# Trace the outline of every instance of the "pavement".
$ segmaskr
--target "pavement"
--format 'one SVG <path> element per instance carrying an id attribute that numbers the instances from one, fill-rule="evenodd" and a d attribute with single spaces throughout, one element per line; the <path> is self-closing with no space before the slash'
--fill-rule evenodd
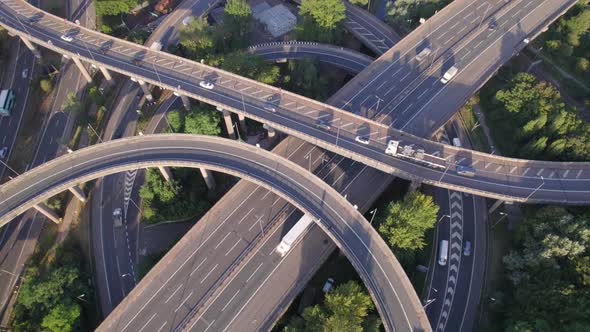
<path id="1" fill-rule="evenodd" d="M 285 159 L 256 147 L 226 139 L 198 135 L 162 134 L 121 139 L 96 145 L 67 154 L 32 170 L 12 180 L 3 186 L 3 195 L 0 206 L 0 223 L 4 224 L 33 205 L 79 182 L 85 182 L 107 174 L 157 165 L 196 168 L 202 167 L 239 176 L 269 189 L 314 218 L 320 226 L 343 251 L 366 284 L 387 330 L 429 330 L 429 325 L 421 305 L 403 269 L 381 237 L 356 209 L 336 191 L 319 178 L 309 176 L 308 171 Z M 148 305 L 153 295 L 142 292 L 132 292 L 113 313 L 113 317 L 97 329 L 126 329 L 138 318 L 147 326 L 156 315 L 145 317 L 124 310 L 133 303 L 142 303 L 142 308 Z M 157 265 L 144 279 L 149 282 L 161 282 L 156 295 L 197 252 L 184 252 L 185 261 L 181 259 L 177 250 L 173 248 L 166 257 L 179 267 L 173 273 L 171 268 L 160 272 Z M 194 228 L 197 238 L 185 237 L 180 242 L 197 241 L 204 245 L 210 237 L 209 232 L 200 232 L 198 225 Z M 186 309 L 185 304 L 190 295 L 181 300 L 175 310 Z M 227 243 L 240 244 L 237 237 Z M 132 316 L 117 317 L 121 311 Z M 226 239 L 232 234 L 228 232 Z"/>
<path id="2" fill-rule="evenodd" d="M 585 181 L 590 181 L 589 165 L 582 163 L 566 163 L 517 160 L 438 144 L 409 135 L 360 116 L 272 87 L 177 57 L 118 40 L 107 54 L 95 53 L 88 55 L 90 47 L 97 48 L 96 32 L 82 29 L 75 37 L 84 47 L 62 41 L 55 30 L 70 25 L 66 22 L 53 20 L 47 14 L 40 22 L 53 29 L 40 31 L 36 24 L 27 28 L 35 42 L 67 52 L 71 48 L 77 48 L 82 58 L 103 63 L 107 67 L 134 76 L 143 77 L 146 81 L 220 107 L 244 114 L 255 120 L 267 123 L 280 131 L 311 141 L 315 144 L 400 177 L 416 179 L 426 183 L 504 200 L 582 204 L 586 202 L 588 193 Z M 496 19 L 499 28 L 489 31 L 486 26 L 474 27 L 475 33 L 469 36 L 483 38 L 476 45 L 489 45 L 481 55 L 489 51 L 501 54 L 500 58 L 492 56 L 478 56 L 478 65 L 469 67 L 468 79 L 485 81 L 488 77 L 481 71 L 496 68 L 518 48 L 524 38 L 542 27 L 576 2 L 569 1 L 546 1 L 527 6 L 529 0 L 490 12 L 503 14 Z M 464 80 L 459 81 L 461 71 L 452 83 L 441 87 L 437 74 L 426 79 L 434 82 L 439 88 L 421 91 L 418 96 L 433 93 L 432 99 L 424 98 L 430 104 L 435 97 L 446 101 L 440 107 L 446 107 L 462 99 L 459 95 L 473 92 L 477 84 L 463 84 Z M 417 162 L 384 155 L 385 143 L 390 138 L 400 140 L 403 145 L 417 144 L 425 149 L 424 160 Z M 148 59 L 154 59 L 151 68 L 126 62 L 122 65 L 119 57 L 127 59 L 138 51 Z M 476 177 L 466 177 L 457 173 L 457 165 L 474 167 Z M 317 119 L 333 122 L 338 119 L 338 127 L 327 130 L 316 128 Z M 281 111 L 274 113 L 263 109 L 268 97 L 278 103 Z M 197 82 L 203 79 L 216 80 L 216 87 L 212 90 L 201 88 Z M 369 146 L 355 141 L 358 134 L 376 136 Z M 11 16 L 4 15 L 1 19 L 13 29 L 18 29 Z M 520 21 L 512 26 L 507 16 L 508 11 Z M 465 7 L 477 11 L 478 1 Z M 52 43 L 42 39 L 50 30 Z M 458 1 L 439 12 L 448 13 Z M 459 85 L 464 89 L 444 89 L 446 87 Z M 411 34 L 424 31 L 424 24 Z M 452 26 L 458 27 L 460 22 L 449 21 Z M 468 43 L 475 39 L 468 38 L 459 44 Z M 351 81 L 358 81 L 365 71 Z M 489 34 L 493 35 L 492 40 L 484 40 Z M 445 114 L 440 110 L 431 116 Z M 461 9 L 454 16 L 465 13 Z M 487 61 L 487 65 L 480 65 L 480 61 Z M 383 75 L 375 75 L 373 82 Z M 419 119 L 432 118 L 429 114 Z M 386 54 L 376 62 L 381 63 Z M 352 125 L 352 129 L 340 129 Z M 487 4 L 478 4 L 483 9 Z M 420 112 L 413 114 L 414 120 Z M 402 41 L 391 49 L 395 50 Z M 365 87 L 357 92 L 367 91 Z M 505 24 L 508 30 L 502 31 Z M 425 123 L 418 126 L 424 129 Z"/>
<path id="3" fill-rule="evenodd" d="M 109 175 L 96 182 L 91 204 L 93 245 L 95 257 L 97 284 L 102 314 L 106 317 L 137 284 L 136 268 L 140 254 L 139 244 L 140 222 L 140 215 L 137 207 L 139 186 L 134 183 L 141 183 L 142 172 L 137 179 L 137 172 Z M 105 141 L 134 135 L 137 121 L 139 117 L 135 110 L 140 109 L 145 99 L 138 84 L 129 80 L 119 85 L 119 94 L 110 115 L 103 137 Z M 176 44 L 178 37 L 178 27 L 186 16 L 203 16 L 220 2 L 219 0 L 185 0 L 174 11 L 166 16 L 145 43 L 148 46 L 157 40 L 164 45 Z M 114 227 L 112 213 L 115 208 L 124 208 L 124 226 L 120 228 Z M 161 109 L 167 111 L 170 107 L 178 105 L 172 101 L 178 98 L 170 98 L 172 103 L 165 102 Z"/>

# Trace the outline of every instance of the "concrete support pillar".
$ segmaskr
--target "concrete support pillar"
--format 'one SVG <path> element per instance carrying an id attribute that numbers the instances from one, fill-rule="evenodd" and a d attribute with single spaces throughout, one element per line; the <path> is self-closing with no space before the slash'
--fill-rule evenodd
<path id="1" fill-rule="evenodd" d="M 182 101 L 184 108 L 188 111 L 192 110 L 191 109 L 190 101 L 188 97 L 185 95 L 181 94 L 177 92 L 174 92 L 174 95 L 180 97 Z"/>
<path id="2" fill-rule="evenodd" d="M 247 135 L 248 132 L 246 124 L 245 117 L 243 114 L 238 113 L 239 124 L 240 128 L 245 135 Z"/>
<path id="3" fill-rule="evenodd" d="M 77 66 L 80 71 L 89 84 L 90 83 L 92 82 L 92 78 L 78 57 L 73 56 L 72 59 Z"/>
<path id="4" fill-rule="evenodd" d="M 218 108 L 216 109 L 222 112 L 227 131 L 230 138 L 235 139 L 236 135 L 234 130 L 233 123 L 231 118 L 231 114 L 229 111 Z"/>
<path id="5" fill-rule="evenodd" d="M 493 205 L 489 208 L 488 213 L 489 214 L 493 213 L 498 207 L 504 203 L 504 201 L 502 200 L 496 200 Z"/>
<path id="6" fill-rule="evenodd" d="M 105 79 L 111 84 L 115 83 L 114 82 L 112 77 L 109 71 L 103 66 L 99 66 L 99 68 Z"/>
<path id="7" fill-rule="evenodd" d="M 148 102 L 151 102 L 153 99 L 153 97 L 148 87 L 145 82 L 141 80 L 137 80 Z"/>
<path id="8" fill-rule="evenodd" d="M 39 203 L 33 207 L 36 209 L 36 210 L 44 215 L 50 220 L 57 224 L 61 223 L 61 218 L 56 214 L 57 213 L 43 203 Z"/>
<path id="9" fill-rule="evenodd" d="M 85 202 L 87 198 L 83 190 L 77 186 L 73 186 L 75 187 L 70 187 L 69 190 L 72 194 L 82 202 Z"/>
<path id="10" fill-rule="evenodd" d="M 416 180 L 412 180 L 410 184 L 410 186 L 408 190 L 410 192 L 416 191 L 421 186 L 421 182 Z"/>
<path id="11" fill-rule="evenodd" d="M 167 167 L 162 166 L 158 166 L 158 168 L 160 171 L 162 175 L 166 181 L 171 181 L 172 177 L 172 174 L 169 168 Z"/>
<path id="12" fill-rule="evenodd" d="M 22 41 L 29 49 L 34 55 L 36 58 L 40 59 L 41 57 L 40 53 L 39 52 L 35 46 L 30 40 L 26 38 L 21 35 L 20 37 Z"/>
<path id="13" fill-rule="evenodd" d="M 203 168 L 200 168 L 200 171 L 203 178 L 209 190 L 214 190 L 216 186 L 215 180 L 211 171 Z"/>

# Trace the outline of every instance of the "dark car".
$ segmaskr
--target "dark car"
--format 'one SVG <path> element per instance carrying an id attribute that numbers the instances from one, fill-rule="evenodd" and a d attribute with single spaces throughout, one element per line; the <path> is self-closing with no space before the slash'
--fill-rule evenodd
<path id="1" fill-rule="evenodd" d="M 326 122 L 322 120 L 318 120 L 316 123 L 316 127 L 325 130 L 331 130 L 331 126 Z"/>

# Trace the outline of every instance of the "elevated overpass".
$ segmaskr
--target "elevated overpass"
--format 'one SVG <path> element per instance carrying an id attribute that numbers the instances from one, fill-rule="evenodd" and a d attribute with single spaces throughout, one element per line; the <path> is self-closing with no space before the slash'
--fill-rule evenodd
<path id="1" fill-rule="evenodd" d="M 386 331 L 429 331 L 430 327 L 421 304 L 408 278 L 387 245 L 375 230 L 353 206 L 336 191 L 320 179 L 309 174 L 306 170 L 287 160 L 259 148 L 229 140 L 207 136 L 173 134 L 169 135 L 150 135 L 121 139 L 95 145 L 60 157 L 33 169 L 4 184 L 0 189 L 0 225 L 4 225 L 18 215 L 38 203 L 76 184 L 92 180 L 106 175 L 133 169 L 162 166 L 206 168 L 239 176 L 271 190 L 305 213 L 313 216 L 319 225 L 345 253 L 367 286 L 381 315 Z M 147 322 L 155 317 L 140 317 L 123 309 L 128 303 L 136 301 L 148 305 L 150 299 L 139 292 L 132 292 L 111 315 L 107 326 L 100 326 L 99 330 L 115 330 L 125 331 L 132 319 L 142 319 Z M 149 279 L 168 280 L 174 277 L 175 272 L 153 270 L 144 278 Z M 174 259 L 178 264 L 182 264 L 179 254 L 173 249 L 164 259 Z M 122 311 L 127 315 L 117 317 L 117 311 Z M 183 254 L 191 257 L 197 252 Z M 160 289 L 166 286 L 163 281 Z M 180 241 L 191 241 L 186 238 Z"/>
<path id="2" fill-rule="evenodd" d="M 125 41 L 114 39 L 40 11 L 20 0 L 2 1 L 0 9 L 0 21 L 12 32 L 66 55 L 87 61 L 142 81 L 147 82 L 246 116 L 314 144 L 381 170 L 404 178 L 488 197 L 518 202 L 586 204 L 589 200 L 590 163 L 562 163 L 511 159 L 438 144 L 406 133 L 374 120 L 221 70 Z M 518 21 L 519 34 L 511 34 L 511 40 L 516 46 L 529 34 L 528 30 L 537 29 L 539 18 L 531 17 L 531 13 L 544 14 L 542 21 L 555 17 L 576 2 L 572 0 L 564 1 L 543 1 L 534 8 L 529 6 L 526 16 L 530 21 Z M 388 156 L 383 152 L 389 139 L 399 141 L 401 145 L 424 150 L 426 157 L 420 160 Z M 411 47 L 403 56 L 384 55 L 375 63 L 392 65 L 416 51 Z M 473 167 L 476 177 L 467 177 L 457 174 L 457 166 Z M 215 82 L 215 89 L 209 90 L 198 86 L 201 80 Z M 370 144 L 365 145 L 355 141 L 358 135 L 370 137 Z M 269 112 L 263 107 L 270 102 L 277 106 L 278 112 Z M 316 125 L 320 120 L 331 124 L 329 129 L 321 129 Z M 76 34 L 71 42 L 64 41 L 60 37 L 65 34 Z M 445 91 L 446 85 L 436 92 L 436 96 Z M 449 86 L 460 84 L 457 77 Z M 106 42 L 109 46 L 108 50 L 103 49 Z"/>
<path id="3" fill-rule="evenodd" d="M 340 68 L 354 74 L 359 73 L 372 63 L 374 59 L 362 53 L 353 50 L 326 44 L 311 42 L 287 41 L 289 42 L 277 42 L 255 45 L 251 46 L 247 49 L 249 53 L 255 54 L 272 61 L 282 61 L 283 59 L 298 60 L 308 57 L 315 57 L 320 61 Z"/>

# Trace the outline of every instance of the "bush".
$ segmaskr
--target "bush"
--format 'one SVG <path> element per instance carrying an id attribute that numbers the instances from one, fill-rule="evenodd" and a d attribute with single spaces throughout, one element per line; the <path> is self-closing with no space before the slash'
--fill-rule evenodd
<path id="1" fill-rule="evenodd" d="M 53 89 L 53 85 L 51 80 L 47 79 L 41 79 L 39 83 L 42 91 L 47 94 L 48 93 Z"/>

